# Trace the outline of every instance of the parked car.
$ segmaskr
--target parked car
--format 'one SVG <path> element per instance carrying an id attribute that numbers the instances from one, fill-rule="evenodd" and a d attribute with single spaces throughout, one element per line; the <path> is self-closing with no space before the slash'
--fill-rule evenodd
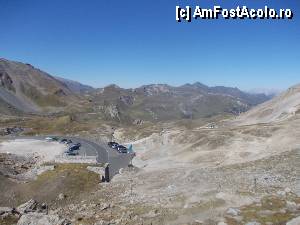
<path id="1" fill-rule="evenodd" d="M 76 146 L 81 147 L 81 143 L 78 143 L 74 144 L 74 146 Z"/>
<path id="2" fill-rule="evenodd" d="M 117 152 L 124 153 L 128 153 L 128 151 L 126 147 L 121 145 L 119 145 L 117 149 L 119 151 Z"/>
<path id="3" fill-rule="evenodd" d="M 68 140 L 67 139 L 63 139 L 59 142 L 62 143 L 67 143 Z"/>
<path id="4" fill-rule="evenodd" d="M 60 139 L 57 137 L 46 137 L 45 140 L 48 141 L 57 141 Z"/>
<path id="5" fill-rule="evenodd" d="M 117 142 L 108 142 L 108 146 L 114 149 L 117 149 L 119 145 Z"/>
<path id="6" fill-rule="evenodd" d="M 72 145 L 69 147 L 69 151 L 72 151 L 79 150 L 80 146 L 76 145 Z"/>

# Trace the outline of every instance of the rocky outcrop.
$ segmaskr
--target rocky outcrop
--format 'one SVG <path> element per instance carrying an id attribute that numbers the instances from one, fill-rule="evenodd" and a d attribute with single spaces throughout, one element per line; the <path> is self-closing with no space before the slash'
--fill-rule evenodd
<path id="1" fill-rule="evenodd" d="M 150 96 L 162 94 L 170 94 L 171 92 L 172 87 L 168 86 L 170 85 L 162 84 L 153 84 L 151 85 L 146 85 L 141 87 L 142 90 L 143 88 L 143 91 L 146 96 Z"/>
<path id="2" fill-rule="evenodd" d="M 20 127 L 9 127 L 5 128 L 0 128 L 0 136 L 3 136 L 13 134 L 19 133 L 23 131 L 24 131 L 24 129 Z"/>
<path id="3" fill-rule="evenodd" d="M 127 105 L 133 105 L 134 101 L 134 97 L 129 95 L 127 96 L 124 95 L 120 96 L 121 103 L 122 102 Z"/>
<path id="4" fill-rule="evenodd" d="M 287 223 L 286 225 L 299 225 L 300 223 L 300 216 L 296 218 L 295 218 L 288 222 Z"/>
<path id="5" fill-rule="evenodd" d="M 17 225 L 71 225 L 71 223 L 65 219 L 59 217 L 58 215 L 49 213 L 48 208 L 48 206 L 44 203 L 39 203 L 32 199 L 27 202 L 17 207 L 16 209 L 7 207 L 0 207 L 0 217 L 4 222 L 5 220 L 6 219 L 11 220 L 13 217 L 14 221 L 18 220 Z"/>
<path id="6" fill-rule="evenodd" d="M 120 113 L 117 106 L 115 105 L 110 105 L 106 106 L 100 106 L 99 109 L 108 117 L 112 119 L 115 119 L 120 120 Z"/>
<path id="7" fill-rule="evenodd" d="M 24 214 L 32 212 L 46 213 L 47 211 L 47 205 L 43 203 L 42 204 L 38 204 L 35 200 L 32 199 L 27 202 L 21 205 L 16 208 L 16 211 L 20 213 L 20 214 Z"/>
<path id="8" fill-rule="evenodd" d="M 0 87 L 3 87 L 8 90 L 11 91 L 15 92 L 15 89 L 13 85 L 13 81 L 9 75 L 5 72 L 0 72 Z"/>
<path id="9" fill-rule="evenodd" d="M 145 122 L 143 120 L 139 119 L 135 119 L 133 122 L 134 125 L 141 125 Z"/>
<path id="10" fill-rule="evenodd" d="M 66 197 L 66 195 L 62 193 L 60 193 L 57 198 L 57 200 L 59 200 L 60 201 L 65 199 Z"/>
<path id="11" fill-rule="evenodd" d="M 27 213 L 29 214 L 22 215 L 17 224 L 18 225 L 65 225 L 72 224 L 64 219 L 60 219 L 57 215 L 47 215 L 40 213 Z"/>
<path id="12" fill-rule="evenodd" d="M 12 209 L 14 208 L 6 207 L 0 207 L 0 215 L 2 218 L 12 214 L 14 210 Z"/>

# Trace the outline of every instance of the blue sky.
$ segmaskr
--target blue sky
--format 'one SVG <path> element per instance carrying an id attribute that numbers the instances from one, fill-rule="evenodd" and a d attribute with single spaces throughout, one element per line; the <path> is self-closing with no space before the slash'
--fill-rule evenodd
<path id="1" fill-rule="evenodd" d="M 221 85 L 238 87 L 245 90 L 261 87 L 283 89 L 300 82 L 300 2 L 296 0 L 226 1 L 170 1 L 131 0 L 125 1 L 101 0 L 88 1 L 70 0 L 61 1 L 57 0 L 46 1 L 32 0 L 23 1 L 13 0 L 0 0 L 0 57 L 29 63 L 53 75 L 75 80 L 97 87 L 101 87 L 111 83 L 115 83 L 123 87 L 136 87 L 143 84 L 156 83 L 167 83 L 173 85 L 179 85 L 198 81 L 210 85 Z M 175 6 L 197 5 L 207 7 L 215 4 L 220 5 L 224 8 L 242 5 L 259 8 L 267 5 L 272 8 L 291 8 L 294 12 L 294 20 L 254 20 L 214 20 L 210 21 L 198 20 L 191 23 L 177 23 L 175 19 Z"/>

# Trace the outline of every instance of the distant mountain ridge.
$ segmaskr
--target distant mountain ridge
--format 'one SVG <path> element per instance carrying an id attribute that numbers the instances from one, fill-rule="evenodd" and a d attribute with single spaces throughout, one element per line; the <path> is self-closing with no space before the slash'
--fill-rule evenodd
<path id="1" fill-rule="evenodd" d="M 67 79 L 60 77 L 54 77 L 58 80 L 65 84 L 69 89 L 75 93 L 79 94 L 83 94 L 90 91 L 94 90 L 94 88 L 88 85 L 82 84 L 79 82 L 68 79 Z"/>
<path id="2" fill-rule="evenodd" d="M 193 84 L 186 84 L 178 87 L 174 87 L 166 84 L 156 84 L 146 85 L 133 89 L 124 89 L 114 85 L 110 85 L 104 88 L 98 89 L 90 93 L 92 99 L 94 104 L 95 111 L 99 112 L 106 118 L 122 121 L 148 120 L 161 121 L 188 118 L 190 119 L 208 117 L 224 113 L 237 114 L 247 111 L 254 106 L 270 99 L 270 97 L 263 94 L 250 94 L 242 91 L 236 88 L 224 87 L 220 86 L 214 87 L 210 87 L 198 82 Z"/>

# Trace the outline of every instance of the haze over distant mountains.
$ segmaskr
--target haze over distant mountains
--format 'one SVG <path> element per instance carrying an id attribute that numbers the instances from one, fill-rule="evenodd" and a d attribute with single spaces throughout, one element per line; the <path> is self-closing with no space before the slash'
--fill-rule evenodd
<path id="1" fill-rule="evenodd" d="M 278 95 L 284 91 L 283 89 L 269 88 L 256 88 L 246 91 L 249 93 L 257 94 L 255 93 L 264 94 L 268 96 L 274 96 Z"/>
<path id="2" fill-rule="evenodd" d="M 167 120 L 187 118 L 192 119 L 212 116 L 224 113 L 238 114 L 247 110 L 256 105 L 265 102 L 271 98 L 264 94 L 253 94 L 244 92 L 236 88 L 225 87 L 221 86 L 213 87 L 209 87 L 198 82 L 193 84 L 187 84 L 177 87 L 164 84 L 152 84 L 133 89 L 126 89 L 113 85 L 98 89 L 67 79 L 52 76 L 31 65 L 12 61 L 5 59 L 0 59 L 0 113 L 7 113 L 15 111 L 28 113 L 55 112 L 70 110 L 71 106 L 75 109 L 88 110 L 97 113 L 103 118 L 121 121 L 149 120 Z"/>

